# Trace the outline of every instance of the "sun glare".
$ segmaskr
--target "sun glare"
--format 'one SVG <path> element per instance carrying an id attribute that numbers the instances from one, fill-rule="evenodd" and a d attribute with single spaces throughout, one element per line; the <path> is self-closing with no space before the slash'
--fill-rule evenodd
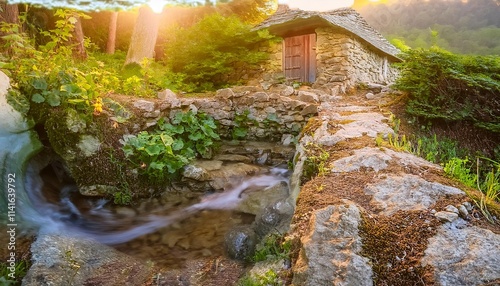
<path id="1" fill-rule="evenodd" d="M 146 4 L 154 11 L 152 12 L 158 13 L 162 13 L 163 9 L 166 4 L 166 1 L 162 0 L 151 0 Z"/>
<path id="2" fill-rule="evenodd" d="M 288 4 L 290 8 L 298 8 L 303 10 L 316 11 L 326 11 L 344 7 L 348 7 L 353 6 L 354 0 L 331 0 L 327 1 L 323 0 L 279 0 L 279 3 Z"/>

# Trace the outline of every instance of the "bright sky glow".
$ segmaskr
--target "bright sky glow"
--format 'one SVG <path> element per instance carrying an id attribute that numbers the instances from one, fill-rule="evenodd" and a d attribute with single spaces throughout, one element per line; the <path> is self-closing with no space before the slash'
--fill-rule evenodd
<path id="1" fill-rule="evenodd" d="M 161 13 L 162 12 L 165 5 L 167 4 L 166 1 L 160 0 L 150 0 L 147 4 L 153 11 L 153 12 L 157 13 Z"/>
<path id="2" fill-rule="evenodd" d="M 344 7 L 350 7 L 354 4 L 354 0 L 279 0 L 279 3 L 283 4 L 287 4 L 291 8 L 297 8 L 302 10 L 317 11 L 327 11 Z"/>

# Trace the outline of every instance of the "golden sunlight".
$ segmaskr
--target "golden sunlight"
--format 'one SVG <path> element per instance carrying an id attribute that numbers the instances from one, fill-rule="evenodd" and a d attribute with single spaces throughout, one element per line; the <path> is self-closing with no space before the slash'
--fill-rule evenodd
<path id="1" fill-rule="evenodd" d="M 158 13 L 162 13 L 163 9 L 166 4 L 166 1 L 162 0 L 150 0 L 147 4 L 153 11 L 154 12 L 160 14 Z"/>
<path id="2" fill-rule="evenodd" d="M 329 1 L 321 0 L 283 0 L 278 2 L 283 4 L 287 4 L 291 9 L 296 8 L 304 10 L 315 11 L 327 11 L 344 7 L 350 7 L 354 4 L 354 0 L 327 0 Z"/>

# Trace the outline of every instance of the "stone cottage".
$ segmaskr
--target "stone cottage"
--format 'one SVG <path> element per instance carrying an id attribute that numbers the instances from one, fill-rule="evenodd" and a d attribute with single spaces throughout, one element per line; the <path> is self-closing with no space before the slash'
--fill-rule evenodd
<path id="1" fill-rule="evenodd" d="M 401 61 L 398 57 L 399 50 L 390 43 L 364 20 L 359 13 L 350 8 L 345 8 L 324 12 L 293 10 L 286 7 L 281 7 L 276 13 L 256 27 L 255 30 L 268 29 L 273 34 L 283 38 L 282 43 L 273 48 L 271 57 L 265 68 L 267 73 L 282 73 L 289 81 L 306 82 L 311 83 L 315 86 L 320 86 L 342 91 L 355 86 L 359 82 L 379 83 L 383 84 L 393 82 L 397 74 L 396 69 L 391 67 L 391 63 Z"/>

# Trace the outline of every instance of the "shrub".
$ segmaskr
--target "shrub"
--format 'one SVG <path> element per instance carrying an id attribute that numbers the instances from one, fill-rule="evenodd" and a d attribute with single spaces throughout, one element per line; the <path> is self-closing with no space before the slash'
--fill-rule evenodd
<path id="1" fill-rule="evenodd" d="M 178 112 L 170 124 L 166 119 L 161 119 L 158 123 L 158 129 L 153 132 L 143 131 L 136 135 L 127 137 L 124 143 L 123 150 L 127 158 L 139 169 L 142 174 L 146 175 L 150 178 L 159 181 L 176 177 L 181 169 L 197 156 L 201 156 L 205 158 L 210 158 L 215 147 L 216 140 L 220 139 L 218 135 L 215 131 L 217 127 L 213 118 L 201 113 L 195 113 L 191 111 L 186 113 Z"/>
<path id="2" fill-rule="evenodd" d="M 169 35 L 171 39 L 165 48 L 165 62 L 173 72 L 185 74 L 184 83 L 193 87 L 197 91 L 211 90 L 235 83 L 239 79 L 233 76 L 248 68 L 254 66 L 267 58 L 267 54 L 257 49 L 272 37 L 265 31 L 251 32 L 249 25 L 245 24 L 236 17 L 224 17 L 218 14 L 212 14 L 207 16 L 194 25 L 188 28 L 176 28 L 171 30 Z"/>
<path id="3" fill-rule="evenodd" d="M 400 63 L 401 76 L 397 81 L 395 87 L 410 94 L 407 106 L 408 113 L 427 120 L 463 121 L 470 121 L 478 127 L 495 132 L 500 132 L 500 124 L 498 120 L 500 116 L 500 56 L 480 56 L 456 55 L 441 49 L 434 47 L 428 50 L 420 49 L 410 49 L 402 55 L 404 62 Z"/>

